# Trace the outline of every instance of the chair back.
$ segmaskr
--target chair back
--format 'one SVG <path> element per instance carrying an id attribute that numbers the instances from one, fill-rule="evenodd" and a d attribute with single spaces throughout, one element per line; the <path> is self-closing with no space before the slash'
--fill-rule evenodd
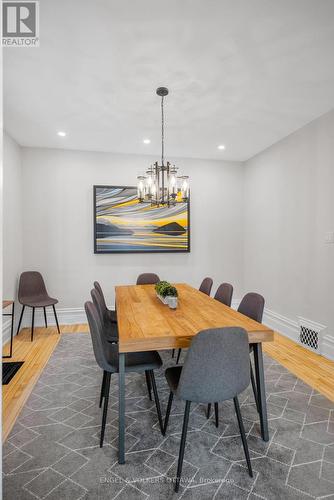
<path id="1" fill-rule="evenodd" d="M 231 306 L 232 299 L 233 293 L 233 287 L 231 284 L 227 283 L 222 283 L 218 288 L 215 294 L 214 298 L 227 306 Z"/>
<path id="2" fill-rule="evenodd" d="M 103 330 L 104 336 L 108 336 L 107 337 L 108 342 L 113 341 L 118 343 L 118 330 L 116 325 L 112 325 L 109 318 L 107 309 L 104 301 L 102 296 L 97 292 L 96 288 L 91 290 L 91 296 L 94 304 L 99 315 L 99 317 Z M 112 328 L 113 336 L 110 335 L 110 328 Z"/>
<path id="3" fill-rule="evenodd" d="M 209 277 L 205 277 L 207 278 L 204 278 L 198 290 L 210 296 L 211 291 L 213 283 L 213 280 Z"/>
<path id="4" fill-rule="evenodd" d="M 263 296 L 259 294 L 254 292 L 250 292 L 245 295 L 240 303 L 237 311 L 260 323 L 262 322 L 264 308 L 265 300 Z"/>
<path id="5" fill-rule="evenodd" d="M 99 303 L 94 305 L 98 306 L 97 307 L 102 316 L 103 320 L 103 322 L 106 322 L 108 317 L 108 308 L 107 308 L 104 296 L 102 289 L 100 285 L 96 280 L 94 283 L 94 290 L 91 290 L 91 294 L 94 304 L 96 300 Z M 94 296 L 93 295 L 93 291 L 94 293 L 95 291 Z"/>
<path id="6" fill-rule="evenodd" d="M 157 274 L 153 273 L 143 273 L 138 276 L 136 284 L 139 285 L 151 284 L 155 284 L 159 282 L 160 280 L 159 276 Z"/>
<path id="7" fill-rule="evenodd" d="M 200 403 L 220 402 L 233 398 L 243 391 L 248 387 L 250 380 L 249 349 L 248 334 L 243 328 L 236 327 L 206 329 L 194 337 L 185 359 L 177 391 L 177 396 L 184 400 Z"/>
<path id="8" fill-rule="evenodd" d="M 85 304 L 85 309 L 90 331 L 96 363 L 104 370 L 116 373 L 118 365 L 118 348 L 116 344 L 111 344 L 107 342 L 104 335 L 99 313 L 95 305 L 88 300 Z"/>
<path id="9" fill-rule="evenodd" d="M 48 297 L 48 295 L 44 281 L 42 276 L 40 272 L 34 271 L 25 271 L 20 276 L 18 294 L 18 298 L 20 302 L 26 298 L 41 297 Z"/>
<path id="10" fill-rule="evenodd" d="M 104 294 L 102 290 L 101 285 L 98 283 L 100 282 L 94 281 L 94 287 L 100 295 L 104 303 L 105 308 L 107 309 L 106 303 L 105 300 Z"/>

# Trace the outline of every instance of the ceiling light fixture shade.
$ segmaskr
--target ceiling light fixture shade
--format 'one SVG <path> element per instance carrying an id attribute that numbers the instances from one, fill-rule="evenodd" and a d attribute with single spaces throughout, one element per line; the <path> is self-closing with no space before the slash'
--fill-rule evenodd
<path id="1" fill-rule="evenodd" d="M 156 91 L 157 95 L 161 97 L 161 165 L 157 162 L 150 166 L 146 172 L 141 174 L 137 178 L 137 196 L 140 203 L 149 203 L 153 206 L 158 207 L 169 207 L 181 202 L 187 202 L 189 198 L 189 176 L 177 176 L 178 169 L 175 165 L 171 165 L 168 161 L 165 164 L 164 151 L 164 98 L 168 95 L 169 91 L 166 87 L 159 87 Z"/>

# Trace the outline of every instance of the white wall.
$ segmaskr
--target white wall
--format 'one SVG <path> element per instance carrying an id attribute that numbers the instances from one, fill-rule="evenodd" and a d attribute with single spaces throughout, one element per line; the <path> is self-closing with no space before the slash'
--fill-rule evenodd
<path id="1" fill-rule="evenodd" d="M 292 337 L 297 335 L 297 317 L 300 316 L 317 322 L 327 327 L 327 334 L 334 334 L 334 313 L 333 298 L 334 276 L 334 244 L 325 244 L 325 233 L 334 230 L 334 110 L 286 138 L 245 163 L 244 275 L 245 290 L 259 290 L 266 298 L 266 306 L 275 313 L 270 319 L 277 320 L 279 328 Z M 323 352 L 334 359 L 334 345 L 328 335 Z"/>
<path id="2" fill-rule="evenodd" d="M 334 309 L 332 305 L 334 278 L 334 245 L 325 243 L 326 232 L 334 230 L 334 198 L 332 192 L 334 184 L 334 111 L 304 127 L 242 165 L 236 163 L 183 159 L 174 159 L 183 171 L 191 176 L 191 254 L 137 254 L 93 255 L 93 184 L 133 184 L 139 171 L 152 162 L 152 157 L 30 148 L 19 148 L 10 137 L 5 136 L 4 181 L 4 295 L 13 296 L 20 269 L 38 269 L 44 274 L 50 293 L 59 298 L 60 317 L 63 322 L 80 321 L 84 319 L 82 308 L 94 280 L 99 280 L 106 291 L 109 303 L 114 304 L 114 284 L 133 283 L 140 272 L 154 270 L 163 278 L 173 281 L 186 281 L 197 286 L 205 275 L 213 276 L 216 285 L 225 279 L 235 285 L 235 299 L 240 298 L 244 291 L 257 290 L 266 297 L 265 322 L 297 340 L 299 315 L 327 327 L 323 353 L 334 360 Z"/>
<path id="3" fill-rule="evenodd" d="M 11 300 L 16 297 L 18 278 L 23 268 L 22 239 L 23 232 L 22 223 L 22 215 L 23 211 L 22 198 L 22 170 L 20 148 L 18 145 L 8 134 L 4 133 L 3 140 L 3 246 L 3 278 L 2 282 L 3 290 L 3 298 Z M 3 339 L 4 343 L 9 337 L 10 331 L 10 318 L 4 320 L 3 325 Z"/>
<path id="4" fill-rule="evenodd" d="M 59 299 L 59 310 L 71 308 L 74 322 L 78 318 L 79 312 L 88 298 L 94 280 L 98 280 L 105 290 L 110 303 L 114 302 L 114 285 L 134 283 L 138 274 L 147 271 L 155 271 L 162 278 L 172 281 L 186 281 L 197 287 L 204 276 L 212 276 L 216 286 L 225 279 L 235 285 L 235 292 L 239 297 L 242 292 L 242 272 L 243 238 L 242 232 L 243 198 L 243 169 L 240 164 L 201 160 L 175 159 L 175 163 L 186 173 L 191 176 L 191 252 L 182 254 L 119 254 L 93 255 L 93 184 L 134 185 L 137 174 L 153 161 L 151 157 L 29 148 L 22 148 L 23 176 L 23 208 L 24 269 L 38 269 L 44 276 L 50 293 Z"/>

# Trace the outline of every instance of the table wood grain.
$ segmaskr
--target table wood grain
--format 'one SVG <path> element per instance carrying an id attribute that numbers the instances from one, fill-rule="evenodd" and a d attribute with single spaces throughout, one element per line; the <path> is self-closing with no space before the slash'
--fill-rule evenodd
<path id="1" fill-rule="evenodd" d="M 181 348 L 188 347 L 193 336 L 202 330 L 215 327 L 240 326 L 248 332 L 249 342 L 254 343 L 270 342 L 274 340 L 274 333 L 272 329 L 249 318 L 192 287 L 187 284 L 175 284 L 179 294 L 178 307 L 175 311 L 166 306 L 158 299 L 153 285 L 116 286 L 116 301 L 119 335 L 119 352 L 135 352 L 151 350 Z"/>

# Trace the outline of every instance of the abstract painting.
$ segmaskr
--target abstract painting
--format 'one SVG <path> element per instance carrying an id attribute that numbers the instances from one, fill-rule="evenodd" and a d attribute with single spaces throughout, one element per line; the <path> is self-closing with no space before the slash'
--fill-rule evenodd
<path id="1" fill-rule="evenodd" d="M 140 203 L 137 198 L 137 188 L 126 186 L 94 186 L 94 253 L 150 253 L 173 252 L 190 252 L 190 235 L 189 202 L 179 202 L 170 207 L 153 207 L 148 203 Z"/>

